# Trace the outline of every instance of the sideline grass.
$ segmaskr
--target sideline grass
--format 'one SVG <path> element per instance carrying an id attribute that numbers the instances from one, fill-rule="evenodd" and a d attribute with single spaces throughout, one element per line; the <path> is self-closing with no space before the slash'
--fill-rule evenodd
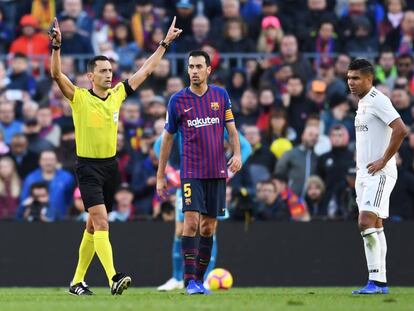
<path id="1" fill-rule="evenodd" d="M 187 296 L 180 291 L 161 293 L 149 288 L 130 288 L 121 296 L 111 296 L 107 288 L 94 288 L 95 296 L 79 297 L 69 295 L 66 288 L 0 288 L 0 311 L 14 310 L 19 311 L 31 310 L 36 311 L 76 311 L 80 310 L 97 311 L 109 310 L 114 311 L 143 310 L 147 311 L 158 310 L 190 310 L 194 311 L 207 310 L 215 311 L 220 310 L 232 311 L 249 310 L 257 311 L 280 310 L 344 311 L 406 311 L 414 310 L 414 288 L 408 287 L 391 288 L 391 294 L 387 295 L 363 296 L 350 295 L 352 288 L 336 288 L 332 287 L 316 288 L 290 288 L 234 288 L 229 291 L 214 292 L 211 296 Z"/>

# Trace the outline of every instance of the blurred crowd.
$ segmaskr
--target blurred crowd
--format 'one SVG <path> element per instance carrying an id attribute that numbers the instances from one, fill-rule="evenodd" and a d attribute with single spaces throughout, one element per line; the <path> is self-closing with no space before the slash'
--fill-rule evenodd
<path id="1" fill-rule="evenodd" d="M 183 29 L 183 35 L 168 49 L 167 56 L 199 48 L 209 53 L 212 63 L 211 83 L 225 87 L 231 97 L 237 128 L 252 146 L 252 152 L 240 172 L 228 180 L 226 200 L 230 219 L 249 222 L 264 220 L 308 221 L 313 220 L 351 220 L 357 216 L 355 197 L 355 146 L 354 117 L 358 100 L 349 94 L 346 79 L 348 65 L 354 56 L 367 56 L 375 65 L 375 86 L 390 98 L 410 131 L 397 156 L 399 178 L 391 198 L 390 219 L 396 221 L 414 218 L 414 128 L 413 124 L 414 68 L 413 47 L 414 29 L 414 2 L 402 0 L 122 0 L 115 1 L 65 0 L 0 0 L 0 219 L 35 221 L 85 220 L 87 216 L 76 184 L 75 169 L 76 158 L 73 121 L 69 104 L 48 74 L 50 49 L 47 32 L 54 17 L 58 17 L 63 38 L 62 52 L 62 70 L 78 87 L 91 88 L 90 81 L 81 69 L 85 58 L 77 58 L 101 53 L 110 59 L 114 70 L 114 84 L 127 78 L 141 66 L 150 53 L 156 50 L 173 16 L 177 16 L 177 26 Z M 115 204 L 109 216 L 111 221 L 146 220 L 174 221 L 174 181 L 169 201 L 161 202 L 155 195 L 157 159 L 153 149 L 154 140 L 163 132 L 166 109 L 170 96 L 188 84 L 186 72 L 182 69 L 173 76 L 171 58 L 164 58 L 150 77 L 122 106 L 117 151 L 121 179 L 115 197 Z M 223 63 L 225 54 L 244 55 L 242 67 L 235 59 Z"/>

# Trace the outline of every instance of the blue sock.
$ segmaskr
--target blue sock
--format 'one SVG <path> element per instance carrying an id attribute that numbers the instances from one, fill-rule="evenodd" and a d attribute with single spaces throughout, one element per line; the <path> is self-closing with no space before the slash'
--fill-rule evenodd
<path id="1" fill-rule="evenodd" d="M 204 277 L 205 278 L 207 278 L 208 275 L 215 267 L 217 256 L 217 244 L 216 235 L 214 235 L 213 238 L 213 243 L 211 252 L 211 256 L 210 261 L 205 274 Z"/>
<path id="2" fill-rule="evenodd" d="M 181 252 L 181 236 L 177 237 L 176 235 L 174 238 L 172 250 L 173 276 L 176 280 L 181 281 L 183 280 L 183 269 L 184 267 L 183 262 L 183 258 Z"/>

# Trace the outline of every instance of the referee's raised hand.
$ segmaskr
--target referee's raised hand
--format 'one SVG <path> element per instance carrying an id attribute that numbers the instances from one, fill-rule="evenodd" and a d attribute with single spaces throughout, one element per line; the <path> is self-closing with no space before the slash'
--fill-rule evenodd
<path id="1" fill-rule="evenodd" d="M 52 46 L 60 46 L 61 44 L 62 38 L 60 29 L 57 18 L 55 16 L 54 20 L 53 25 L 48 33 L 49 36 L 52 42 Z"/>
<path id="2" fill-rule="evenodd" d="M 167 44 L 169 44 L 178 37 L 182 33 L 182 29 L 178 28 L 175 27 L 176 20 L 176 16 L 174 16 L 173 20 L 170 26 L 166 36 L 164 40 Z"/>

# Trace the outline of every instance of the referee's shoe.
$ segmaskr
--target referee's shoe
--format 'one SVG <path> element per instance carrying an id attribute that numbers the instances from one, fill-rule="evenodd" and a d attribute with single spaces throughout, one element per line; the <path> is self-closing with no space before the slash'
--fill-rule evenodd
<path id="1" fill-rule="evenodd" d="M 69 291 L 70 294 L 75 295 L 81 296 L 84 295 L 94 295 L 94 293 L 90 290 L 88 285 L 84 282 L 80 282 L 76 284 L 70 284 Z"/>
<path id="2" fill-rule="evenodd" d="M 123 291 L 127 289 L 130 286 L 131 282 L 131 277 L 128 276 L 122 273 L 116 273 L 112 278 L 113 283 L 111 287 L 111 294 L 114 295 L 121 295 Z"/>

